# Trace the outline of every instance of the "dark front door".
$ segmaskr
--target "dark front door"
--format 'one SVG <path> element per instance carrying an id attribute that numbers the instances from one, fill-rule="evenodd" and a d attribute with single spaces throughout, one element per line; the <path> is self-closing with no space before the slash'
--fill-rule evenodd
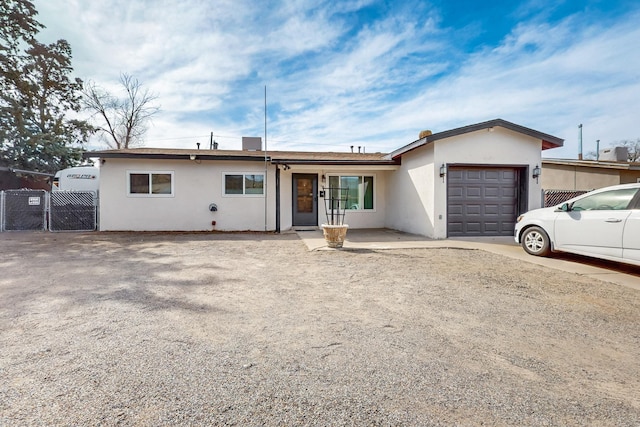
<path id="1" fill-rule="evenodd" d="M 318 226 L 318 176 L 314 174 L 293 174 L 293 226 Z"/>

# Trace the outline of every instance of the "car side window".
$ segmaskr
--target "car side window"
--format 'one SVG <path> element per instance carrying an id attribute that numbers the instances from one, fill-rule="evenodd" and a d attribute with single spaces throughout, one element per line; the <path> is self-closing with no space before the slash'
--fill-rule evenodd
<path id="1" fill-rule="evenodd" d="M 571 208 L 573 211 L 594 210 L 622 210 L 627 209 L 631 201 L 638 190 L 637 188 L 631 188 L 629 189 L 623 189 L 608 191 L 587 196 L 574 202 Z"/>

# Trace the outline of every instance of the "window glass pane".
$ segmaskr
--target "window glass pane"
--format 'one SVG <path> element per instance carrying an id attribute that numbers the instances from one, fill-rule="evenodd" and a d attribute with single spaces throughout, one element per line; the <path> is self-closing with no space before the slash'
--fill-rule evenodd
<path id="1" fill-rule="evenodd" d="M 340 179 L 340 185 L 342 189 L 346 191 L 346 209 L 360 209 L 359 190 L 362 177 L 352 176 L 341 176 Z"/>
<path id="2" fill-rule="evenodd" d="M 171 174 L 152 174 L 152 194 L 171 194 Z"/>
<path id="3" fill-rule="evenodd" d="M 634 188 L 630 189 L 626 189 L 609 191 L 589 196 L 575 202 L 572 206 L 572 210 L 578 211 L 585 210 L 623 210 L 627 208 L 632 198 L 638 190 Z"/>
<path id="4" fill-rule="evenodd" d="M 243 175 L 225 175 L 225 194 L 243 194 Z"/>
<path id="5" fill-rule="evenodd" d="M 245 194 L 263 194 L 264 179 L 264 175 L 260 174 L 255 175 L 245 175 Z"/>
<path id="6" fill-rule="evenodd" d="M 133 173 L 129 175 L 130 185 L 130 194 L 149 194 L 149 174 L 139 174 Z"/>
<path id="7" fill-rule="evenodd" d="M 364 209 L 373 209 L 374 200 L 373 191 L 373 176 L 365 176 L 364 179 Z"/>

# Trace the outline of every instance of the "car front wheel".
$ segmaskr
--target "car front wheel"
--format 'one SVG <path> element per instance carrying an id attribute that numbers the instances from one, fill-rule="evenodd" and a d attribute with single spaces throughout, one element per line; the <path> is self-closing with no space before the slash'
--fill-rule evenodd
<path id="1" fill-rule="evenodd" d="M 531 227 L 526 229 L 522 235 L 521 242 L 523 249 L 529 254 L 537 256 L 547 256 L 551 252 L 550 247 L 550 241 L 546 232 L 541 227 Z"/>

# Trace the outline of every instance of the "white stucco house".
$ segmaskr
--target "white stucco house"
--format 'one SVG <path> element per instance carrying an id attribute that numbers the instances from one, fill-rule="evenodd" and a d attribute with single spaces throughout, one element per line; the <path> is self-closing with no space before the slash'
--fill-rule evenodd
<path id="1" fill-rule="evenodd" d="M 300 227 L 317 227 L 325 221 L 323 188 L 340 184 L 351 189 L 346 221 L 351 228 L 389 228 L 431 237 L 512 235 L 517 214 L 542 205 L 541 188 L 537 174 L 541 165 L 541 151 L 563 145 L 562 139 L 499 119 L 428 135 L 390 153 L 286 152 L 281 151 L 164 149 L 145 148 L 86 152 L 85 158 L 100 158 L 99 225 L 100 231 L 200 231 L 209 230 L 232 231 L 280 231 Z"/>

